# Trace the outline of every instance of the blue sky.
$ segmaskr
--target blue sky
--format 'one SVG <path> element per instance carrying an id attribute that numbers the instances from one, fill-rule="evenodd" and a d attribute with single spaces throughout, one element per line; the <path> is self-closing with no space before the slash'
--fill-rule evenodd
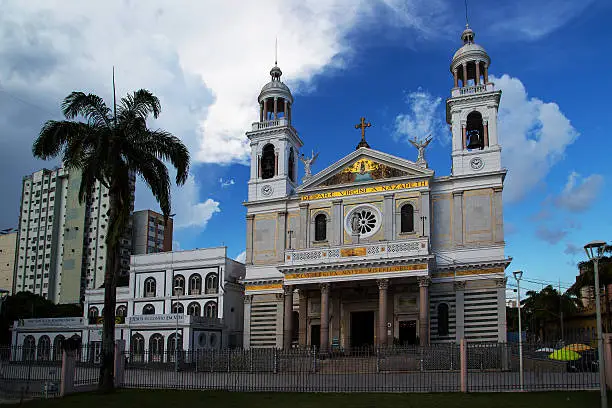
<path id="1" fill-rule="evenodd" d="M 174 193 L 176 218 L 175 240 L 181 249 L 226 245 L 232 257 L 244 251 L 246 183 L 248 179 L 248 147 L 244 133 L 257 117 L 256 95 L 268 79 L 274 56 L 274 37 L 279 37 L 279 64 L 295 98 L 293 122 L 305 144 L 304 149 L 321 152 L 313 171 L 319 171 L 352 151 L 360 137 L 354 126 L 363 115 L 372 123 L 367 139 L 373 148 L 415 161 L 417 153 L 405 138 L 433 133 L 435 140 L 427 151 L 430 166 L 439 176 L 450 174 L 450 139 L 443 108 L 452 86 L 449 64 L 466 21 L 462 1 L 373 1 L 324 0 L 271 2 L 264 8 L 257 2 L 218 5 L 211 2 L 180 1 L 177 8 L 162 0 L 142 4 L 115 0 L 104 7 L 76 2 L 7 2 L 0 23 L 0 132 L 0 185 L 8 193 L 0 204 L 0 229 L 17 224 L 20 176 L 52 164 L 33 160 L 28 150 L 43 121 L 58 116 L 59 101 L 73 89 L 95 92 L 110 100 L 110 67 L 116 64 L 119 93 L 145 87 L 160 96 L 164 110 L 155 125 L 181 136 L 192 152 L 193 162 L 189 183 Z M 582 244 L 593 239 L 612 240 L 612 220 L 607 211 L 611 199 L 609 159 L 612 143 L 605 121 L 612 81 L 608 72 L 612 62 L 609 50 L 611 5 L 607 1 L 523 0 L 494 2 L 471 0 L 469 6 L 470 25 L 492 59 L 490 72 L 502 93 L 500 128 L 504 164 L 509 171 L 504 195 L 507 255 L 515 258 L 507 271 L 523 268 L 526 278 L 536 281 L 561 281 L 564 288 L 574 281 L 576 262 L 583 259 Z M 136 208 L 154 207 L 150 195 L 139 187 Z M 527 288 L 540 288 L 539 284 L 527 283 Z"/>

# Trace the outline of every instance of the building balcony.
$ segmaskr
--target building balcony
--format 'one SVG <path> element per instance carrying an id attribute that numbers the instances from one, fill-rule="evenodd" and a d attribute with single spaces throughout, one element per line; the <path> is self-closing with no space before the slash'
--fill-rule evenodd
<path id="1" fill-rule="evenodd" d="M 309 266 L 324 267 L 340 263 L 350 263 L 374 261 L 401 260 L 408 258 L 413 258 L 417 259 L 429 256 L 429 242 L 428 237 L 419 237 L 414 239 L 395 241 L 386 241 L 374 243 L 355 244 L 338 246 L 289 250 L 285 251 L 285 260 L 283 268 L 290 267 L 307 267 Z"/>
<path id="2" fill-rule="evenodd" d="M 260 122 L 253 122 L 252 125 L 252 131 L 256 131 L 258 130 L 276 127 L 280 127 L 287 126 L 289 121 L 285 118 L 280 118 L 278 119 L 271 120 Z"/>
<path id="3" fill-rule="evenodd" d="M 453 88 L 451 92 L 451 97 L 456 97 L 469 95 L 482 93 L 492 91 L 494 91 L 494 83 L 488 83 L 486 84 L 481 84 L 472 86 Z"/>

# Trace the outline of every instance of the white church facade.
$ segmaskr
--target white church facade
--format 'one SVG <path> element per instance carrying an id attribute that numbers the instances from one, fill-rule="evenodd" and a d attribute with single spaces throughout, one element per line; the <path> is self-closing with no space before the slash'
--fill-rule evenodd
<path id="1" fill-rule="evenodd" d="M 131 256 L 129 287 L 117 287 L 116 318 L 116 339 L 124 339 L 133 359 L 140 361 L 162 362 L 173 357 L 175 348 L 175 335 L 179 350 L 215 350 L 241 347 L 242 337 L 244 290 L 240 281 L 245 275 L 245 265 L 228 258 L 224 247 Z M 82 358 L 98 358 L 100 349 L 104 308 L 104 289 L 92 289 L 86 291 L 83 317 L 67 318 L 27 319 L 13 323 L 12 344 L 21 347 L 17 359 L 44 359 L 59 358 L 61 341 L 70 338 L 75 338 L 88 347 L 88 354 Z"/>
<path id="2" fill-rule="evenodd" d="M 282 80 L 279 66 L 272 67 L 270 82 L 263 87 L 258 99 L 260 110 L 259 119 L 247 133 L 251 148 L 250 179 L 248 183 L 246 263 L 243 345 L 247 347 L 271 347 L 316 346 L 324 350 L 335 347 L 346 349 L 397 344 L 423 344 L 460 341 L 501 342 L 506 340 L 505 290 L 505 269 L 512 260 L 505 255 L 502 192 L 506 171 L 501 164 L 501 149 L 497 132 L 497 117 L 501 93 L 488 78 L 490 59 L 485 50 L 474 42 L 474 32 L 468 28 L 462 34 L 463 46 L 455 53 L 450 68 L 455 82 L 447 102 L 447 120 L 452 132 L 452 170 L 450 175 L 439 176 L 426 165 L 425 150 L 430 140 L 412 140 L 419 153 L 416 161 L 378 151 L 368 145 L 364 132 L 369 124 L 361 119 L 362 140 L 352 152 L 315 174 L 310 174 L 316 155 L 305 157 L 299 153 L 304 143 L 292 125 L 293 96 Z M 305 177 L 298 181 L 298 159 L 304 161 Z"/>

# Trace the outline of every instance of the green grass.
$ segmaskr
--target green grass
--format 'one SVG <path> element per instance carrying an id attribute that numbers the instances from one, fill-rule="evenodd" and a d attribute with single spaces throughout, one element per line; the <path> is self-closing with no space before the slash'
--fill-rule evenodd
<path id="1" fill-rule="evenodd" d="M 457 393 L 435 394 L 417 394 L 331 393 L 241 393 L 193 391 L 149 390 L 122 390 L 108 396 L 94 393 L 73 395 L 62 399 L 38 400 L 26 403 L 27 408 L 117 408 L 121 407 L 140 408 L 187 408 L 191 407 L 238 408 L 337 408 L 345 407 L 356 408 L 374 407 L 379 408 L 434 408 L 442 407 L 491 408 L 552 407 L 557 408 L 596 407 L 599 403 L 599 394 L 595 392 L 508 393 L 461 394 Z"/>

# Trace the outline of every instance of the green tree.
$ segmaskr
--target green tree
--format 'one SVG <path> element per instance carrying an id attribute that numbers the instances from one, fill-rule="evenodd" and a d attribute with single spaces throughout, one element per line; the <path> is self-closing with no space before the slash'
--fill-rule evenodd
<path id="1" fill-rule="evenodd" d="M 571 292 L 561 293 L 550 284 L 539 291 L 526 291 L 526 298 L 521 300 L 522 309 L 522 313 L 531 333 L 543 339 L 546 322 L 559 322 L 562 316 L 568 316 L 576 312 L 580 307 L 580 300 Z"/>
<path id="2" fill-rule="evenodd" d="M 106 314 L 103 325 L 102 353 L 99 388 L 107 393 L 113 389 L 116 289 L 118 273 L 120 269 L 120 239 L 128 224 L 131 209 L 132 195 L 130 176 L 139 175 L 149 188 L 160 205 L 163 215 L 167 219 L 171 210 L 170 177 L 164 161 L 169 161 L 177 170 L 176 185 L 182 185 L 187 180 L 189 165 L 189 152 L 180 139 L 163 130 L 152 130 L 147 127 L 148 116 L 158 117 L 161 110 L 160 100 L 147 90 L 141 89 L 122 98 L 112 111 L 98 95 L 73 92 L 65 98 L 62 104 L 62 112 L 67 120 L 58 121 L 50 120 L 46 122 L 33 146 L 33 155 L 44 160 L 61 155 L 64 167 L 69 170 L 79 170 L 82 175 L 78 199 L 83 203 L 99 182 L 109 190 L 109 224 L 106 242 L 108 252 L 104 280 L 104 309 Z M 77 122 L 76 118 L 84 118 Z"/>

